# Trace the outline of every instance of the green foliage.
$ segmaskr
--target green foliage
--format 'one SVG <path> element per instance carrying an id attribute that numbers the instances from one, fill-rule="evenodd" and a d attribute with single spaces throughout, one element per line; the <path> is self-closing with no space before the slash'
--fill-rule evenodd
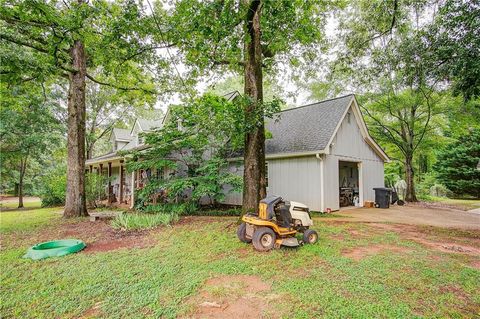
<path id="1" fill-rule="evenodd" d="M 43 179 L 43 189 L 41 195 L 42 203 L 42 207 L 61 206 L 65 204 L 66 186 L 67 184 L 65 171 L 61 171 L 56 174 L 54 174 L 47 176 Z"/>
<path id="2" fill-rule="evenodd" d="M 443 149 L 439 151 L 435 168 L 438 180 L 456 195 L 471 195 L 480 199 L 480 170 L 476 167 L 480 162 L 480 129 L 472 130 L 468 135 L 463 136 L 456 142 L 446 145 Z"/>
<path id="3" fill-rule="evenodd" d="M 100 175 L 96 173 L 87 173 L 85 179 L 86 177 L 85 189 L 87 205 L 93 208 L 97 208 L 97 201 L 103 199 L 106 195 L 106 190 L 108 186 L 109 177 L 104 175 Z"/>
<path id="4" fill-rule="evenodd" d="M 208 94 L 185 105 L 179 105 L 171 108 L 166 122 L 162 128 L 152 132 L 144 134 L 145 142 L 149 148 L 140 152 L 134 152 L 127 155 L 131 157 L 127 164 L 128 170 L 151 169 L 161 173 L 159 177 L 152 176 L 144 187 L 137 191 L 137 200 L 136 207 L 141 208 L 150 201 L 152 196 L 161 190 L 166 191 L 169 201 L 193 201 L 197 206 L 202 198 L 208 198 L 213 203 L 220 201 L 225 195 L 223 189 L 224 185 L 230 185 L 232 191 L 237 191 L 241 189 L 242 183 L 241 177 L 228 171 L 227 158 L 234 156 L 243 145 L 243 133 L 245 129 L 241 103 L 230 102 L 221 97 Z"/>
<path id="5" fill-rule="evenodd" d="M 174 222 L 178 221 L 178 215 L 174 213 L 161 213 L 155 214 L 133 213 L 121 213 L 112 220 L 112 227 L 116 229 L 126 230 L 126 231 L 130 230 L 149 229 L 162 225 L 165 226 L 169 226 Z"/>
<path id="6" fill-rule="evenodd" d="M 155 204 L 145 206 L 141 208 L 142 212 L 146 213 L 155 214 L 161 213 L 162 214 L 185 215 L 193 215 L 198 209 L 198 205 L 194 202 L 186 202 L 184 203 L 173 203 Z"/>
<path id="7" fill-rule="evenodd" d="M 250 1 L 218 1 L 182 0 L 177 2 L 171 15 L 168 16 L 168 23 L 172 32 L 168 34 L 177 45 L 185 57 L 186 62 L 202 72 L 208 73 L 217 68 L 242 74 L 245 55 L 244 49 L 248 34 L 247 18 L 247 13 L 250 8 Z M 263 62 L 268 73 L 282 70 L 279 62 L 291 63 L 299 74 L 309 68 L 313 69 L 318 61 L 317 56 L 326 45 L 323 32 L 326 21 L 324 14 L 340 5 L 342 1 L 325 2 L 319 1 L 278 0 L 262 2 L 261 19 Z"/>
<path id="8" fill-rule="evenodd" d="M 11 192 L 18 189 L 19 184 L 25 184 L 27 193 L 34 194 L 38 192 L 40 187 L 40 178 L 52 166 L 51 159 L 54 154 L 63 143 L 63 126 L 56 116 L 59 106 L 54 96 L 43 92 L 42 84 L 35 81 L 30 81 L 13 86 L 3 82 L 0 85 L 0 94 L 2 98 L 0 109 L 0 135 L 1 139 L 0 156 L 1 187 L 3 192 Z"/>
<path id="9" fill-rule="evenodd" d="M 241 216 L 241 209 L 239 208 L 230 208 L 228 209 L 203 209 L 197 210 L 188 215 L 199 216 Z"/>
<path id="10" fill-rule="evenodd" d="M 433 23 L 428 27 L 427 32 L 428 36 L 432 39 L 432 43 L 435 47 L 433 53 L 433 57 L 436 61 L 436 66 L 434 74 L 440 79 L 446 79 L 452 83 L 453 92 L 456 94 L 461 94 L 465 100 L 469 100 L 480 97 L 480 60 L 479 58 L 480 38 L 477 33 L 480 28 L 480 7 L 476 1 L 464 1 L 448 0 L 443 2 Z"/>

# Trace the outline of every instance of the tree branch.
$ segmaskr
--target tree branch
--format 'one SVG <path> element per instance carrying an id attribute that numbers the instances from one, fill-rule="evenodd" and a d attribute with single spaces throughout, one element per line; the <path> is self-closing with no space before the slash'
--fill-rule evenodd
<path id="1" fill-rule="evenodd" d="M 87 73 L 86 76 L 89 79 L 93 82 L 97 83 L 98 84 L 108 86 L 117 89 L 125 91 L 141 91 L 152 94 L 156 94 L 158 92 L 154 91 L 140 88 L 132 87 L 117 86 L 117 85 L 101 81 L 94 78 L 94 77 Z"/>

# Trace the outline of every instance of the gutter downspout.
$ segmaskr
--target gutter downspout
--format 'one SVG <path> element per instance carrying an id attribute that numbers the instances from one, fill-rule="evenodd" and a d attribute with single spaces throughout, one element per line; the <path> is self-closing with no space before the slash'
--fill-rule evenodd
<path id="1" fill-rule="evenodd" d="M 325 212 L 325 200 L 324 202 L 325 194 L 325 186 L 324 179 L 325 181 L 324 170 L 324 161 L 322 155 L 319 153 L 317 153 L 316 156 L 317 160 L 321 161 L 320 162 L 320 199 L 321 203 L 320 204 L 321 212 Z"/>

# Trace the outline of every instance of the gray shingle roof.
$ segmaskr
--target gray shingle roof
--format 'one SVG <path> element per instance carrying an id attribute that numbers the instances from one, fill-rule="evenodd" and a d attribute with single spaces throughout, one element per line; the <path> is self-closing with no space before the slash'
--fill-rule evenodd
<path id="1" fill-rule="evenodd" d="M 317 151 L 325 149 L 338 124 L 346 110 L 350 105 L 353 95 L 345 96 L 295 108 L 285 110 L 275 115 L 273 119 L 269 119 L 266 124 L 267 130 L 272 134 L 272 138 L 266 140 L 266 154 L 292 153 L 303 152 Z"/>
<path id="2" fill-rule="evenodd" d="M 130 130 L 128 129 L 117 128 L 113 128 L 113 133 L 115 137 L 116 140 L 124 140 L 129 141 L 133 138 L 132 137 L 130 134 Z"/>
<path id="3" fill-rule="evenodd" d="M 141 119 L 137 119 L 137 121 L 140 127 L 143 131 L 148 131 L 153 130 L 153 129 L 162 127 L 162 120 L 153 120 Z"/>

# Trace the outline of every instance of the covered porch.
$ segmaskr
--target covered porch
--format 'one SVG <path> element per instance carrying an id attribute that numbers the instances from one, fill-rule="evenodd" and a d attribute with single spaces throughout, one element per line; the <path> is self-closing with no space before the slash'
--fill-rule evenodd
<path id="1" fill-rule="evenodd" d="M 106 186 L 105 184 L 105 189 L 104 196 L 98 199 L 104 204 L 108 206 L 115 206 L 120 207 L 133 208 L 135 199 L 135 188 L 140 186 L 137 176 L 141 176 L 136 172 L 128 173 L 126 170 L 124 158 L 113 153 L 87 160 L 86 163 L 86 173 L 98 174 L 109 178 Z"/>

